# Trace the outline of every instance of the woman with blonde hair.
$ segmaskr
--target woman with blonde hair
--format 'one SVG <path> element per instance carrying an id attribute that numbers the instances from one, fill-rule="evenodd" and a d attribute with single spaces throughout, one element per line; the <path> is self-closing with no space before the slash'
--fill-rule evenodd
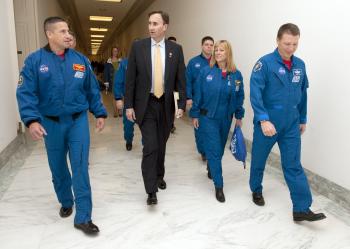
<path id="1" fill-rule="evenodd" d="M 208 177 L 213 179 L 215 190 L 216 199 L 220 202 L 225 202 L 225 198 L 223 190 L 222 161 L 225 146 L 234 114 L 236 121 L 235 126 L 242 126 L 242 119 L 244 115 L 243 100 L 244 102 L 244 94 L 243 79 L 241 73 L 237 70 L 233 60 L 233 55 L 231 46 L 229 42 L 225 40 L 215 42 L 213 54 L 211 58 L 210 65 L 201 69 L 200 73 L 195 84 L 193 103 L 190 114 L 193 119 L 193 126 L 197 129 L 200 125 L 202 130 L 204 139 L 204 149 L 207 157 L 208 169 Z"/>

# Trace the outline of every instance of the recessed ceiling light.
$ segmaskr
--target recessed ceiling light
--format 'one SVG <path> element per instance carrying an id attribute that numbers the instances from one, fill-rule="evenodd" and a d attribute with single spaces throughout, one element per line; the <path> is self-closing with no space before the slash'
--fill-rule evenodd
<path id="1" fill-rule="evenodd" d="M 91 39 L 91 42 L 102 42 L 104 40 L 95 39 Z"/>
<path id="2" fill-rule="evenodd" d="M 109 30 L 106 28 L 90 28 L 90 31 L 106 32 Z"/>
<path id="3" fill-rule="evenodd" d="M 113 17 L 105 16 L 91 16 L 88 18 L 92 21 L 105 21 L 109 22 L 113 20 Z"/>
<path id="4" fill-rule="evenodd" d="M 106 2 L 114 2 L 119 3 L 123 1 L 121 0 L 97 0 L 95 1 Z"/>
<path id="5" fill-rule="evenodd" d="M 104 38 L 104 35 L 93 35 L 92 33 L 91 37 L 98 38 Z"/>
<path id="6" fill-rule="evenodd" d="M 101 45 L 101 43 L 91 42 L 91 45 L 99 45 L 97 46 Z"/>

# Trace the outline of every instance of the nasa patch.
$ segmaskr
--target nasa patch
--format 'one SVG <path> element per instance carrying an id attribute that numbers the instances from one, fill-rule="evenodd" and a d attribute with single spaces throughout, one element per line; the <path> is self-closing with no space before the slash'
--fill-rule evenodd
<path id="1" fill-rule="evenodd" d="M 39 70 L 41 73 L 45 73 L 49 71 L 49 69 L 47 65 L 43 64 L 42 64 L 39 69 Z"/>
<path id="2" fill-rule="evenodd" d="M 196 63 L 195 66 L 195 68 L 200 68 L 201 64 L 200 66 L 200 63 Z"/>
<path id="3" fill-rule="evenodd" d="M 213 80 L 213 76 L 209 74 L 206 78 L 206 81 L 209 82 Z"/>
<path id="4" fill-rule="evenodd" d="M 278 73 L 282 75 L 286 74 L 286 70 L 282 67 L 280 67 L 278 72 L 280 72 Z"/>
<path id="5" fill-rule="evenodd" d="M 18 83 L 18 87 L 21 87 L 23 84 L 24 80 L 22 75 L 20 75 L 19 78 Z"/>

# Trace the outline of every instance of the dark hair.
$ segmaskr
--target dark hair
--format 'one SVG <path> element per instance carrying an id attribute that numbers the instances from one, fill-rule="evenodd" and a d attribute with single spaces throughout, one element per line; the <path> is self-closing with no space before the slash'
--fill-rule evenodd
<path id="1" fill-rule="evenodd" d="M 170 36 L 170 38 L 169 36 L 167 40 L 174 41 L 176 42 L 177 41 L 176 37 L 172 36 Z"/>
<path id="2" fill-rule="evenodd" d="M 159 10 L 157 11 L 153 11 L 148 14 L 148 18 L 149 17 L 155 14 L 160 14 L 162 18 L 164 24 L 169 24 L 169 17 L 168 13 L 167 13 L 163 11 Z"/>
<path id="3" fill-rule="evenodd" d="M 288 33 L 286 34 L 290 34 L 294 36 L 300 36 L 300 31 L 297 25 L 296 25 L 292 23 L 285 23 L 287 24 L 283 24 L 279 29 L 277 34 L 277 38 L 280 39 L 282 38 L 283 34 Z"/>
<path id="4" fill-rule="evenodd" d="M 60 17 L 56 16 L 52 17 L 49 17 L 45 19 L 44 24 L 44 31 L 46 35 L 46 31 L 49 30 L 49 29 L 51 25 L 59 22 L 63 22 L 67 23 L 68 22 L 64 19 Z"/>
<path id="5" fill-rule="evenodd" d="M 214 44 L 214 39 L 210 36 L 206 36 L 202 38 L 201 42 L 202 46 L 205 42 L 205 41 L 209 40 L 213 42 Z"/>

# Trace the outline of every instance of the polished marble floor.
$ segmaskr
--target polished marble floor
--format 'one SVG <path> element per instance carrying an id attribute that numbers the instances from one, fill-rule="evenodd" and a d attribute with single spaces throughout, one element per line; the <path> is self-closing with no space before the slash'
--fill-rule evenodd
<path id="1" fill-rule="evenodd" d="M 95 132 L 91 118 L 91 135 L 90 174 L 93 193 L 93 220 L 101 229 L 99 236 L 92 238 L 73 228 L 73 216 L 65 219 L 60 218 L 58 214 L 59 207 L 54 194 L 45 151 L 42 142 L 37 142 L 22 166 L 8 174 L 8 169 L 4 168 L 0 171 L 0 184 L 4 190 L 0 200 L 0 249 L 45 249 L 81 248 L 156 249 L 180 248 L 203 249 L 241 249 L 245 248 L 260 249 L 289 248 L 340 249 L 350 248 L 350 223 L 348 214 L 341 211 L 333 202 L 314 192 L 313 210 L 325 212 L 328 218 L 322 221 L 313 223 L 293 223 L 291 212 L 291 204 L 286 186 L 281 178 L 271 170 L 267 173 L 264 180 L 266 205 L 259 208 L 252 203 L 248 186 L 249 166 L 245 171 L 240 163 L 236 162 L 227 149 L 223 161 L 226 202 L 223 204 L 216 201 L 212 182 L 206 176 L 205 164 L 201 161 L 195 149 L 192 129 L 188 119 L 176 120 L 176 132 L 169 138 L 166 159 L 166 179 L 168 186 L 166 190 L 158 192 L 158 205 L 150 207 L 146 205 L 146 199 L 140 170 L 141 150 L 140 133 L 137 127 L 132 152 L 126 151 L 123 139 L 121 118 L 108 118 L 105 130 L 101 133 Z"/>

